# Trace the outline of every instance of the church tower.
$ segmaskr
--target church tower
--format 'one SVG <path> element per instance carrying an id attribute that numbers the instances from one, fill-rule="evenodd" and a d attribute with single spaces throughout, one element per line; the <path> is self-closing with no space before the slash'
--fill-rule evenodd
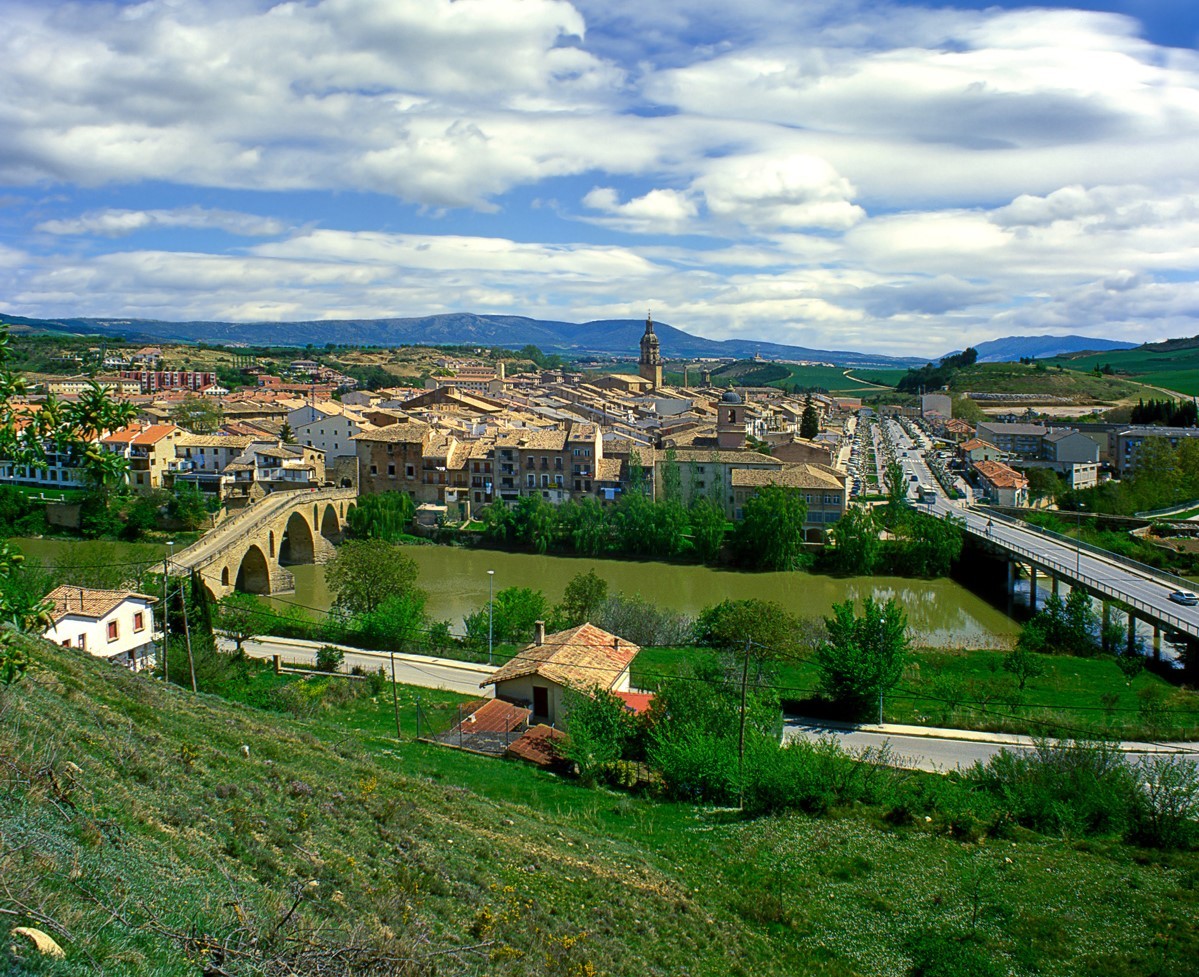
<path id="1" fill-rule="evenodd" d="M 660 388 L 663 383 L 663 361 L 661 356 L 659 339 L 654 333 L 652 315 L 647 313 L 645 331 L 640 341 L 639 375 L 650 382 L 652 389 Z"/>
<path id="2" fill-rule="evenodd" d="M 733 450 L 744 449 L 746 442 L 746 424 L 745 407 L 742 397 L 731 389 L 723 394 L 717 406 L 718 414 L 716 426 L 718 447 L 722 450 Z"/>

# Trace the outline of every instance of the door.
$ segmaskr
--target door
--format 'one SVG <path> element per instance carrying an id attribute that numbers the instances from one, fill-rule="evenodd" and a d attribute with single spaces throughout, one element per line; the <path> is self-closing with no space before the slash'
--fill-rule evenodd
<path id="1" fill-rule="evenodd" d="M 548 718 L 549 710 L 549 704 L 548 687 L 533 687 L 533 715 L 540 718 Z"/>

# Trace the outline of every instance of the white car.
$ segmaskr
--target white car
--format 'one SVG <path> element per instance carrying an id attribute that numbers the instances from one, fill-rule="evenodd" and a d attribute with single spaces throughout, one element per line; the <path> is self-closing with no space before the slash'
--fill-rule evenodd
<path id="1" fill-rule="evenodd" d="M 1183 590 L 1171 592 L 1168 599 L 1176 603 L 1189 606 L 1199 605 L 1199 596 L 1192 592 Z"/>

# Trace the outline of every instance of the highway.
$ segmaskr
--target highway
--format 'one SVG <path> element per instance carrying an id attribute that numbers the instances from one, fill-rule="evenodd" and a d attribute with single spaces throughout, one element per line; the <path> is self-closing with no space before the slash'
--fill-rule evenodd
<path id="1" fill-rule="evenodd" d="M 1006 550 L 1018 561 L 1033 562 L 1043 571 L 1053 571 L 1067 583 L 1078 580 L 1094 594 L 1118 599 L 1131 606 L 1140 620 L 1151 620 L 1199 639 L 1199 606 L 1186 606 L 1170 601 L 1171 591 L 1195 588 L 1188 581 L 1139 565 L 1131 566 L 1119 560 L 1038 532 L 1016 521 L 949 501 L 932 476 L 923 457 L 923 449 L 914 446 L 907 434 L 896 424 L 892 433 L 902 464 L 917 476 L 919 483 L 937 488 L 936 501 L 931 505 L 917 504 L 920 508 L 942 518 L 952 517 L 964 523 L 967 530 L 997 547 Z"/>

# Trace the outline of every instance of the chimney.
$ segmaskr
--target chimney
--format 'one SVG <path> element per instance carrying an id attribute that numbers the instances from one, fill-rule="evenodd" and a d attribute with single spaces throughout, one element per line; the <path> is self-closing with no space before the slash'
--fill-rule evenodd
<path id="1" fill-rule="evenodd" d="M 535 623 L 534 646 L 539 646 L 543 645 L 545 636 L 545 622 L 542 620 L 537 620 Z"/>
<path id="2" fill-rule="evenodd" d="M 613 641 L 613 649 L 615 652 L 619 652 L 619 637 L 614 636 Z"/>

